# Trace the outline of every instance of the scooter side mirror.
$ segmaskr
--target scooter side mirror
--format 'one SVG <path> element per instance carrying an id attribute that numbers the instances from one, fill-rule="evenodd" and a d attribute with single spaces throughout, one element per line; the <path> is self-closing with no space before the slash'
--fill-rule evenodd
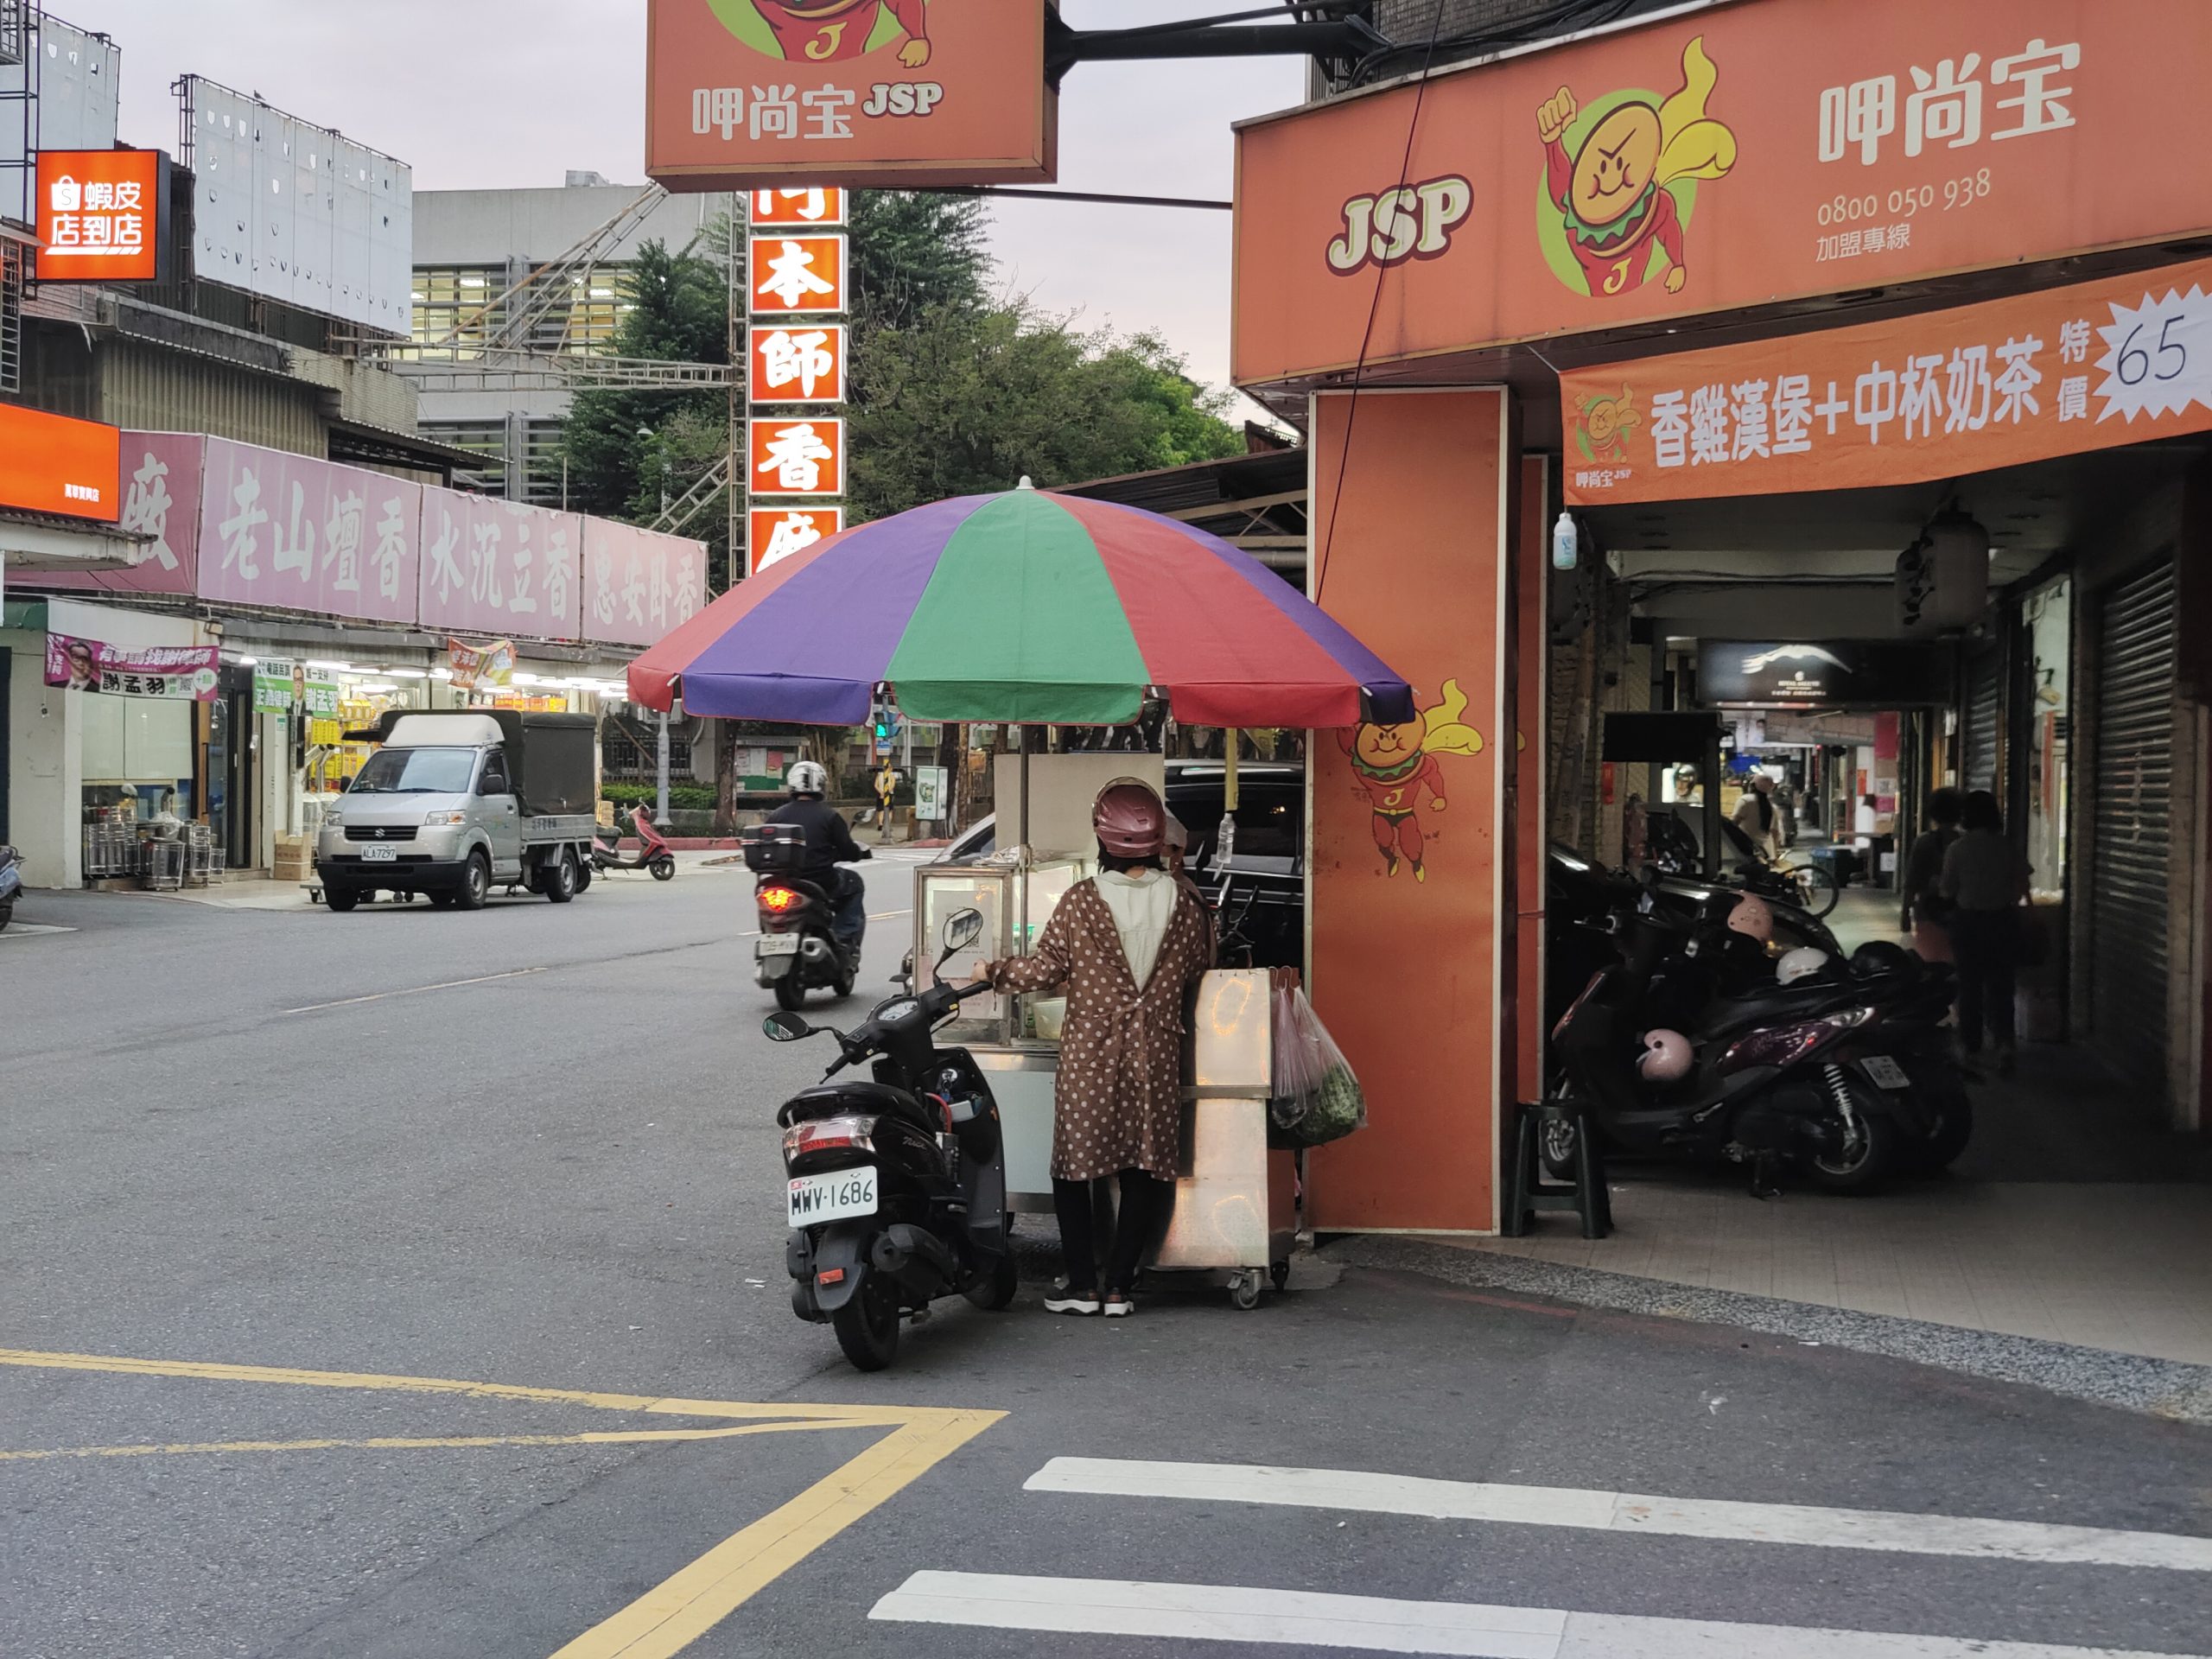
<path id="1" fill-rule="evenodd" d="M 784 1042 L 802 1039 L 813 1034 L 815 1028 L 795 1012 L 779 1011 L 766 1016 L 761 1029 L 771 1041 Z"/>
<path id="2" fill-rule="evenodd" d="M 946 921 L 941 938 L 943 959 L 975 944 L 982 937 L 984 928 L 984 918 L 979 909 L 967 908 L 955 912 Z"/>

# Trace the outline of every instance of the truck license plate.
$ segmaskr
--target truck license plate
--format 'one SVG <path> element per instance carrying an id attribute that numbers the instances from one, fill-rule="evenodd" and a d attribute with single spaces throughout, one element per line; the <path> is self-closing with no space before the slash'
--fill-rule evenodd
<path id="1" fill-rule="evenodd" d="M 1885 1091 L 1904 1091 L 1910 1088 L 1910 1078 L 1902 1067 L 1891 1058 L 1881 1055 L 1862 1057 L 1861 1065 L 1871 1080 Z"/>
<path id="2" fill-rule="evenodd" d="M 791 1179 L 789 1183 L 788 1205 L 789 1224 L 794 1228 L 803 1228 L 839 1219 L 875 1214 L 877 1208 L 877 1169 L 868 1167 Z"/>
<path id="3" fill-rule="evenodd" d="M 756 958 L 794 955 L 798 954 L 800 945 L 799 937 L 793 934 L 764 936 L 758 942 Z"/>
<path id="4" fill-rule="evenodd" d="M 397 861 L 397 848 L 388 845 L 369 844 L 361 849 L 361 856 L 364 862 L 393 863 Z"/>

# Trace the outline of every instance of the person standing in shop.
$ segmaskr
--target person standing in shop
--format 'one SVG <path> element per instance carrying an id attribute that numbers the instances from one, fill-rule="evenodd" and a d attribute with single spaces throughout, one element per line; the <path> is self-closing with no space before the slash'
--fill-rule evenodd
<path id="1" fill-rule="evenodd" d="M 1031 956 L 988 963 L 982 974 L 998 990 L 1037 995 L 1065 988 L 1066 1005 L 1056 1086 L 1052 1176 L 1068 1282 L 1045 1303 L 1055 1313 L 1125 1316 L 1135 1311 L 1130 1293 L 1142 1254 L 1165 1226 L 1172 1204 L 1180 1153 L 1181 1070 L 1186 992 L 1211 963 L 1210 927 L 1200 902 L 1165 869 L 1168 814 L 1158 794 L 1143 783 L 1122 779 L 1103 789 L 1092 809 L 1101 873 L 1073 887 L 1059 902 Z M 1094 1233 L 1093 1181 L 1118 1176 L 1121 1205 L 1102 1284 Z"/>
<path id="2" fill-rule="evenodd" d="M 2000 1076 L 2012 1076 L 2016 1061 L 2015 994 L 2021 938 L 2020 906 L 2026 899 L 2031 870 L 2005 836 L 1997 798 L 1988 791 L 1974 791 L 1964 798 L 1961 817 L 1962 832 L 1945 852 L 1936 890 L 1949 906 L 1946 921 L 1958 974 L 1958 1012 L 1961 1040 L 1970 1058 L 1981 1052 L 1986 1029 L 1994 1046 Z"/>

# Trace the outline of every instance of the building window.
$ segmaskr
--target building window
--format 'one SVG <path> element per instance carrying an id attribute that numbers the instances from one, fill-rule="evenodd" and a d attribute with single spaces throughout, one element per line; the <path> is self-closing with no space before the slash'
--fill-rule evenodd
<path id="1" fill-rule="evenodd" d="M 461 421 L 423 421 L 417 423 L 422 436 L 483 456 L 482 465 L 473 468 L 455 468 L 454 483 L 459 487 L 502 496 L 505 495 L 506 424 L 503 419 Z"/>
<path id="2" fill-rule="evenodd" d="M 417 267 L 412 284 L 412 338 L 423 350 L 407 354 L 423 360 L 467 360 L 482 357 L 486 345 L 504 325 L 505 308 L 493 305 L 508 286 L 507 274 L 502 266 Z"/>

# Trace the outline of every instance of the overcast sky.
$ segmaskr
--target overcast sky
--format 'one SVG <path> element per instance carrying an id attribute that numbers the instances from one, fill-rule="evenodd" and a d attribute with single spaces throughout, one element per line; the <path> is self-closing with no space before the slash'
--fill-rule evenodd
<path id="1" fill-rule="evenodd" d="M 231 86 L 411 163 L 417 189 L 557 186 L 566 168 L 593 168 L 618 181 L 643 180 L 644 0 L 531 0 L 527 5 L 456 5 L 450 0 L 53 0 L 55 16 L 113 37 L 123 52 L 123 141 L 175 149 L 178 121 L 169 84 L 188 72 Z M 998 280 L 1055 312 L 1079 312 L 1085 325 L 1158 330 L 1185 354 L 1199 378 L 1224 385 L 1228 364 L 1230 216 L 1225 213 L 1011 201 L 995 205 Z M 1078 67 L 1063 86 L 1059 186 L 1070 189 L 1227 198 L 1231 190 L 1230 121 L 1299 101 L 1303 60 L 1272 57 L 1255 60 Z M 1077 28 L 1132 25 L 1241 9 L 1203 0 L 1064 0 L 1063 15 Z"/>

